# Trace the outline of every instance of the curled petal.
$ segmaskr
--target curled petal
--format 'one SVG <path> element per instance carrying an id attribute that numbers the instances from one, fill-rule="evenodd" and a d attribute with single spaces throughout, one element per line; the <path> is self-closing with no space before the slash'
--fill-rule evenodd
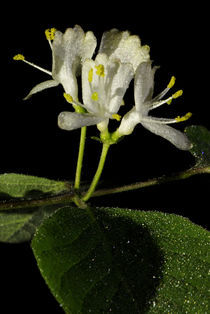
<path id="1" fill-rule="evenodd" d="M 188 138 L 185 134 L 180 131 L 173 128 L 169 126 L 164 124 L 160 124 L 155 122 L 154 123 L 148 122 L 141 122 L 142 125 L 147 129 L 153 133 L 162 137 L 169 141 L 179 149 L 184 150 L 188 150 L 191 148 L 191 144 Z"/>
<path id="2" fill-rule="evenodd" d="M 86 126 L 94 125 L 100 123 L 104 119 L 90 114 L 80 114 L 72 112 L 61 112 L 58 117 L 58 125 L 61 129 L 68 130 L 68 131 L 80 128 Z"/>
<path id="3" fill-rule="evenodd" d="M 60 84 L 57 81 L 53 80 L 48 80 L 46 81 L 45 81 L 39 84 L 32 88 L 32 89 L 24 99 L 25 100 L 26 100 L 32 96 L 32 95 L 41 91 L 48 88 L 54 87 Z"/>
<path id="4" fill-rule="evenodd" d="M 97 127 L 100 132 L 104 132 L 107 128 L 108 127 L 109 119 L 106 119 L 101 122 L 97 124 Z"/>
<path id="5" fill-rule="evenodd" d="M 132 133 L 135 127 L 139 122 L 140 124 L 140 118 L 139 114 L 134 107 L 134 108 L 129 111 L 123 118 L 121 122 L 120 126 L 118 130 L 119 135 L 121 136 L 128 135 Z"/>

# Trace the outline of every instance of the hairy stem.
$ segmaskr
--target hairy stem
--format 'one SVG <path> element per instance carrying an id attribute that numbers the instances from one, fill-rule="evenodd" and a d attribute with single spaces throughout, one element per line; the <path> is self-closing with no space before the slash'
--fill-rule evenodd
<path id="1" fill-rule="evenodd" d="M 111 188 L 98 190 L 92 193 L 91 197 L 96 197 L 118 193 L 139 189 L 155 185 L 163 184 L 169 182 L 186 179 L 192 176 L 202 174 L 210 174 L 210 167 L 208 166 L 206 167 L 196 168 L 192 168 L 178 173 L 174 175 L 168 176 L 163 176 L 158 178 L 154 178 L 147 181 L 139 182 L 133 184 L 121 186 L 122 187 Z M 52 205 L 61 204 L 61 206 L 67 205 L 73 201 L 75 204 L 75 199 L 76 195 L 71 185 L 69 185 L 69 192 L 61 195 L 46 196 L 40 199 L 35 199 L 29 200 L 25 199 L 16 199 L 5 201 L 0 202 L 0 211 L 9 211 L 21 209 L 29 209 L 41 206 L 45 206 Z M 82 200 L 77 198 L 78 203 L 77 206 L 82 208 L 86 206 L 83 202 L 81 205 Z"/>

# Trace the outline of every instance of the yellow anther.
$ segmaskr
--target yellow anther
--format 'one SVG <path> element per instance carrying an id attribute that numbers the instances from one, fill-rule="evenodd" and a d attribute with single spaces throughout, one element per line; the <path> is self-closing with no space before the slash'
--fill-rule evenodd
<path id="1" fill-rule="evenodd" d="M 25 58 L 22 54 L 18 54 L 14 56 L 13 59 L 16 60 L 25 60 Z"/>
<path id="2" fill-rule="evenodd" d="M 92 82 L 93 78 L 93 69 L 92 67 L 89 71 L 88 76 L 88 81 L 91 82 Z"/>
<path id="3" fill-rule="evenodd" d="M 73 101 L 73 97 L 69 94 L 65 93 L 63 94 L 64 98 L 68 101 L 66 102 L 72 103 Z"/>
<path id="4" fill-rule="evenodd" d="M 185 115 L 181 117 L 179 116 L 175 118 L 176 122 L 182 122 L 188 120 L 192 115 L 192 113 L 190 112 L 186 113 Z"/>
<path id="5" fill-rule="evenodd" d="M 46 29 L 45 31 L 45 35 L 48 41 L 49 40 L 53 40 L 55 36 L 56 29 L 54 28 L 49 28 L 51 29 Z"/>
<path id="6" fill-rule="evenodd" d="M 168 85 L 167 84 L 167 88 L 172 88 L 174 86 L 176 78 L 173 76 L 172 76 L 170 81 Z"/>
<path id="7" fill-rule="evenodd" d="M 105 75 L 104 70 L 104 65 L 100 64 L 97 66 L 95 66 L 96 70 L 96 74 L 102 77 L 106 76 Z"/>
<path id="8" fill-rule="evenodd" d="M 98 101 L 98 94 L 99 93 L 95 92 L 91 94 L 93 95 L 91 96 L 94 101 Z"/>
<path id="9" fill-rule="evenodd" d="M 112 114 L 112 118 L 118 121 L 122 120 L 121 119 L 121 116 L 118 114 Z"/>
<path id="10" fill-rule="evenodd" d="M 167 104 L 170 105 L 172 101 L 172 99 L 171 99 L 167 101 Z"/>
<path id="11" fill-rule="evenodd" d="M 173 97 L 171 98 L 175 98 L 174 99 L 179 97 L 183 94 L 183 90 L 179 90 L 171 96 Z"/>

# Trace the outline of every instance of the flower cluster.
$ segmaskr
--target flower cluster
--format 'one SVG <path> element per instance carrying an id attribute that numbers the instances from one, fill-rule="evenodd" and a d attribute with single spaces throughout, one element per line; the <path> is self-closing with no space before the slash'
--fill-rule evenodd
<path id="1" fill-rule="evenodd" d="M 151 117 L 149 114 L 151 110 L 171 101 L 182 94 L 181 90 L 176 92 L 166 99 L 162 99 L 173 86 L 176 78 L 172 77 L 168 85 L 160 94 L 153 98 L 154 82 L 154 75 L 157 67 L 152 68 L 152 64 L 149 53 L 149 47 L 146 45 L 142 46 L 139 37 L 135 35 L 130 35 L 129 31 L 121 31 L 113 29 L 104 33 L 99 47 L 98 54 L 93 58 L 97 43 L 95 36 L 91 31 L 85 33 L 80 26 L 77 25 L 73 28 L 68 28 L 64 34 L 54 28 L 46 30 L 45 34 L 52 51 L 52 72 L 44 69 L 25 60 L 24 56 L 19 54 L 14 57 L 15 60 L 21 60 L 43 71 L 53 78 L 35 86 L 25 98 L 26 100 L 32 95 L 45 89 L 62 84 L 64 91 L 64 97 L 69 103 L 73 105 L 75 112 L 66 111 L 59 114 L 58 119 L 58 124 L 60 128 L 67 130 L 72 130 L 86 126 L 95 125 L 102 133 L 107 131 L 109 120 L 112 119 L 119 121 L 119 127 L 114 133 L 116 139 L 128 134 L 132 133 L 135 127 L 139 123 L 152 132 L 163 137 L 180 149 L 187 150 L 190 148 L 190 143 L 185 134 L 167 125 L 187 120 L 191 115 L 191 113 L 171 119 Z M 131 110 L 127 112 L 122 119 L 119 113 L 120 108 L 124 103 L 124 96 L 130 84 L 134 78 L 134 96 L 135 104 Z M 79 75 L 81 75 L 82 94 L 82 100 L 78 100 L 78 84 L 77 80 Z"/>

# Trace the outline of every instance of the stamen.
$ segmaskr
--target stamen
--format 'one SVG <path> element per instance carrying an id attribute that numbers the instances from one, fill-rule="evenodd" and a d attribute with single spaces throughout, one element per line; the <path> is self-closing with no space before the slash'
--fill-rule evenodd
<path id="1" fill-rule="evenodd" d="M 168 92 L 173 86 L 174 86 L 176 78 L 173 76 L 172 76 L 169 83 L 168 84 L 166 88 L 153 99 L 153 101 L 156 105 L 156 102 L 160 101 Z M 166 101 L 169 105 L 171 103 L 171 99 L 173 98 L 169 97 L 165 102 L 166 104 Z"/>
<path id="2" fill-rule="evenodd" d="M 54 39 L 56 30 L 55 28 L 49 28 L 51 29 L 46 29 L 45 31 L 45 35 L 48 41 L 49 40 L 50 41 Z"/>
<path id="3" fill-rule="evenodd" d="M 93 95 L 91 97 L 94 101 L 98 101 L 98 94 L 99 93 L 95 92 L 91 94 Z"/>
<path id="4" fill-rule="evenodd" d="M 179 90 L 171 96 L 173 97 L 171 98 L 175 99 L 179 97 L 183 94 L 183 90 Z"/>
<path id="5" fill-rule="evenodd" d="M 95 65 L 96 71 L 97 69 L 96 74 L 102 77 L 106 76 L 105 75 L 104 70 L 104 65 L 100 64 L 97 66 L 96 67 Z"/>
<path id="6" fill-rule="evenodd" d="M 118 114 L 112 114 L 112 118 L 118 121 L 122 120 L 121 119 L 121 116 Z"/>
<path id="7" fill-rule="evenodd" d="M 93 78 L 93 69 L 92 67 L 89 71 L 88 76 L 88 81 L 91 82 L 92 82 Z"/>
<path id="8" fill-rule="evenodd" d="M 21 60 L 21 61 L 25 60 L 25 58 L 22 54 L 18 54 L 14 56 L 13 59 L 14 60 Z"/>
<path id="9" fill-rule="evenodd" d="M 13 59 L 19 61 L 19 60 L 24 62 L 38 69 L 39 70 L 48 74 L 51 76 L 52 76 L 52 73 L 49 71 L 45 69 L 30 62 L 24 59 L 26 58 L 21 54 L 18 54 L 14 56 Z"/>
<path id="10" fill-rule="evenodd" d="M 178 116 L 175 118 L 176 122 L 182 122 L 187 120 L 193 115 L 191 114 L 193 113 L 189 112 L 187 113 L 183 116 L 182 117 Z"/>
<path id="11" fill-rule="evenodd" d="M 173 87 L 175 83 L 176 78 L 173 76 L 172 76 L 170 81 L 168 85 L 167 84 L 167 88 L 169 88 L 169 89 Z"/>
<path id="12" fill-rule="evenodd" d="M 63 95 L 64 97 L 67 101 L 68 102 L 72 104 L 73 102 L 73 97 L 71 95 L 64 92 Z"/>
<path id="13" fill-rule="evenodd" d="M 183 92 L 183 90 L 178 90 L 177 92 L 173 94 L 167 102 L 167 104 L 169 104 L 170 105 L 172 101 L 172 99 L 175 99 L 181 96 L 182 96 Z"/>

